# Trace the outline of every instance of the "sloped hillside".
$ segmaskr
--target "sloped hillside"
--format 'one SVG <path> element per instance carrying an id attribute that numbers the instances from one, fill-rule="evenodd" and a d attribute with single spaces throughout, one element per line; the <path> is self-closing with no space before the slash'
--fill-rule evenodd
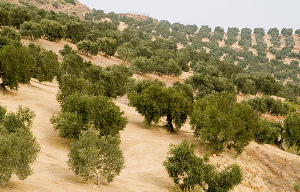
<path id="1" fill-rule="evenodd" d="M 165 120 L 163 118 L 160 123 L 147 128 L 143 127 L 143 117 L 138 114 L 133 107 L 128 107 L 126 98 L 120 98 L 114 101 L 125 113 L 128 118 L 128 124 L 125 129 L 121 133 L 122 142 L 121 147 L 125 157 L 125 167 L 120 176 L 116 177 L 115 181 L 109 184 L 102 180 L 102 185 L 100 188 L 96 187 L 95 181 L 85 182 L 83 178 L 74 175 L 67 165 L 67 155 L 70 149 L 70 141 L 59 136 L 59 133 L 55 131 L 50 123 L 49 119 L 60 112 L 60 107 L 56 100 L 56 94 L 58 90 L 58 86 L 57 82 L 49 83 L 42 83 L 32 80 L 30 85 L 22 85 L 18 91 L 12 91 L 7 94 L 0 94 L 1 105 L 5 105 L 9 111 L 15 111 L 18 106 L 28 107 L 36 113 L 32 129 L 33 133 L 41 146 L 41 152 L 38 157 L 37 161 L 33 164 L 33 174 L 23 181 L 16 178 L 11 179 L 6 188 L 0 191 L 158 191 L 170 191 L 174 184 L 169 177 L 162 164 L 166 157 L 169 145 L 179 143 L 185 138 L 196 144 L 196 150 L 199 155 L 204 155 L 202 144 L 199 140 L 193 138 L 193 134 L 188 123 L 180 130 L 176 133 L 170 133 L 164 129 Z M 240 156 L 236 157 L 232 151 L 227 151 L 217 156 L 211 156 L 210 161 L 214 164 L 219 164 L 220 168 L 236 162 L 241 168 L 243 173 L 243 180 L 241 184 L 235 187 L 233 191 L 254 191 L 293 191 L 293 184 L 300 180 L 299 175 L 300 171 L 299 167 L 300 161 L 300 157 L 283 151 L 276 147 L 271 145 L 262 145 L 252 142 Z"/>
<path id="2" fill-rule="evenodd" d="M 76 0 L 0 0 L 2 1 L 11 3 L 16 4 L 31 5 L 35 6 L 40 9 L 51 10 L 57 12 L 63 12 L 72 15 L 76 15 L 81 18 L 83 19 L 86 13 L 90 13 L 91 11 L 89 8 L 78 1 Z"/>

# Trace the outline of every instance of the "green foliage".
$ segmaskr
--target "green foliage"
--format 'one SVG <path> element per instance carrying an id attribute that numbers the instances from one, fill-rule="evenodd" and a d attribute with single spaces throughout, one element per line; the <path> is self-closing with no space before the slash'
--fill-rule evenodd
<path id="1" fill-rule="evenodd" d="M 12 176 L 12 174 L 16 174 L 19 179 L 23 180 L 27 178 L 32 172 L 30 164 L 34 162 L 40 149 L 38 144 L 35 138 L 29 130 L 32 123 L 32 119 L 35 115 L 27 108 L 23 108 L 20 106 L 17 112 L 13 113 L 5 114 L 6 112 L 5 108 L 0 107 L 1 111 L 0 128 L 0 187 L 5 187 L 8 182 Z"/>
<path id="2" fill-rule="evenodd" d="M 128 90 L 132 83 L 131 77 L 134 73 L 129 68 L 124 65 L 112 65 L 114 66 L 104 68 L 104 69 L 98 66 L 94 66 L 90 67 L 85 70 L 83 75 L 85 79 L 94 84 L 95 88 L 90 89 L 92 90 L 102 86 L 104 89 L 102 93 L 104 95 L 109 97 L 113 97 L 122 96 L 126 94 Z M 98 91 L 101 91 L 101 87 L 100 90 Z"/>
<path id="3" fill-rule="evenodd" d="M 193 24 L 195 25 L 186 25 L 186 33 L 190 35 L 196 34 L 195 33 L 198 29 L 197 25 Z"/>
<path id="4" fill-rule="evenodd" d="M 141 82 L 136 85 L 135 91 L 129 95 L 130 105 L 136 108 L 139 113 L 145 117 L 144 121 L 146 126 L 150 126 L 152 122 L 158 122 L 161 117 L 167 116 L 167 125 L 169 131 L 175 131 L 173 127 L 174 122 L 176 129 L 180 129 L 185 122 L 192 109 L 193 100 L 189 98 L 184 90 L 176 89 L 172 87 L 166 88 L 163 84 L 159 84 L 156 82 L 150 82 L 145 80 Z M 138 90 L 140 86 L 145 84 L 146 85 L 142 90 Z"/>
<path id="5" fill-rule="evenodd" d="M 247 102 L 253 109 L 261 114 L 261 113 L 263 114 L 267 112 L 276 115 L 286 115 L 289 111 L 289 106 L 281 101 L 282 100 L 278 99 L 277 100 L 269 96 L 264 96 L 262 97 L 255 97 L 251 99 L 248 99 Z"/>
<path id="6" fill-rule="evenodd" d="M 171 144 L 168 154 L 170 155 L 167 158 L 163 163 L 169 175 L 169 176 L 173 178 L 175 184 L 179 184 L 179 186 L 185 190 L 191 190 L 197 185 L 207 189 L 206 191 L 212 192 L 215 191 L 228 191 L 238 184 L 242 181 L 242 173 L 238 165 L 231 165 L 227 167 L 220 172 L 218 172 L 214 166 L 208 163 L 206 159 L 203 159 L 195 155 L 194 150 L 195 144 L 190 144 L 187 140 L 183 140 L 180 144 L 176 145 Z"/>
<path id="7" fill-rule="evenodd" d="M 239 45 L 243 46 L 245 48 L 252 46 L 252 40 L 251 36 L 252 30 L 249 28 L 242 28 L 241 33 L 241 42 L 240 40 Z"/>
<path id="8" fill-rule="evenodd" d="M 43 37 L 43 31 L 40 24 L 38 23 L 36 23 L 32 21 L 25 21 L 22 25 L 21 23 L 20 30 L 20 34 L 23 36 L 29 37 L 31 39 L 37 39 L 41 38 L 42 35 Z"/>
<path id="9" fill-rule="evenodd" d="M 285 84 L 280 92 L 278 92 L 278 96 L 282 97 L 288 100 L 288 101 L 295 102 L 297 101 L 297 97 L 300 96 L 300 87 L 299 83 L 293 83 L 289 82 Z"/>
<path id="10" fill-rule="evenodd" d="M 294 183 L 294 190 L 298 192 L 299 190 L 300 192 L 300 187 L 299 183 Z"/>
<path id="11" fill-rule="evenodd" d="M 102 38 L 98 38 L 97 41 L 100 51 L 104 53 L 105 55 L 105 56 L 109 57 L 114 56 L 118 48 L 118 43 L 116 39 L 109 37 L 104 37 Z"/>
<path id="12" fill-rule="evenodd" d="M 30 53 L 33 57 L 35 66 L 34 67 L 32 71 L 32 77 L 37 79 L 41 82 L 43 81 L 47 81 L 51 82 L 57 74 L 60 65 L 58 61 L 58 56 L 54 53 L 51 51 L 49 51 L 36 47 L 33 43 L 28 46 Z"/>
<path id="13" fill-rule="evenodd" d="M 83 23 L 75 22 L 68 22 L 65 26 L 65 32 L 64 30 L 65 38 L 71 39 L 73 43 L 77 43 L 82 40 L 86 38 L 86 30 Z"/>
<path id="14" fill-rule="evenodd" d="M 237 28 L 230 28 L 229 26 L 227 33 L 227 40 L 225 40 L 226 45 L 230 45 L 230 46 L 234 44 L 237 40 L 237 38 L 236 38 L 239 32 L 239 29 Z"/>
<path id="15" fill-rule="evenodd" d="M 105 14 L 103 10 L 99 10 L 93 9 L 93 12 L 91 13 L 87 13 L 85 14 L 85 18 L 83 19 L 93 21 L 98 21 L 102 19 L 103 18 L 105 18 Z"/>
<path id="16" fill-rule="evenodd" d="M 200 29 L 199 30 L 199 34 L 203 36 L 205 38 L 209 38 L 210 37 L 211 27 L 210 29 L 208 25 L 202 25 Z"/>
<path id="17" fill-rule="evenodd" d="M 25 7 L 19 6 L 15 6 L 10 9 L 10 14 L 11 22 L 12 26 L 13 26 L 19 29 L 21 24 L 25 21 L 29 21 L 31 18 L 31 16 L 29 12 Z"/>
<path id="18" fill-rule="evenodd" d="M 63 0 L 67 3 L 68 3 L 72 4 L 76 6 L 76 2 L 73 0 Z"/>
<path id="19" fill-rule="evenodd" d="M 6 37 L 8 38 L 16 41 L 20 41 L 21 40 L 21 36 L 20 33 L 15 30 L 15 29 L 5 26 L 5 28 L 4 26 L 0 32 L 0 34 L 2 37 Z"/>
<path id="20" fill-rule="evenodd" d="M 185 80 L 185 83 L 190 84 L 196 92 L 198 96 L 200 98 L 214 91 L 219 92 L 225 91 L 230 92 L 235 92 L 234 86 L 232 80 L 226 78 L 209 76 L 210 75 L 203 75 L 199 73 L 195 73 L 194 75 L 190 77 Z"/>
<path id="21" fill-rule="evenodd" d="M 66 97 L 76 92 L 78 93 L 85 94 L 93 96 L 102 95 L 109 97 L 113 97 L 122 96 L 126 94 L 132 83 L 131 77 L 133 73 L 130 69 L 123 65 L 113 65 L 115 66 L 103 68 L 99 66 L 91 66 L 87 68 L 83 71 L 78 74 L 79 75 L 73 74 L 63 74 L 60 79 L 59 84 L 60 92 L 57 99 L 61 103 L 63 103 Z"/>
<path id="22" fill-rule="evenodd" d="M 64 59 L 61 65 L 61 70 L 63 74 L 66 73 L 70 73 L 68 74 L 74 75 L 78 77 L 80 77 L 81 74 L 84 69 L 91 66 L 92 64 L 89 62 L 84 61 L 79 55 L 75 54 L 67 54 L 69 55 L 65 55 Z M 60 80 L 60 77 L 57 79 Z"/>
<path id="23" fill-rule="evenodd" d="M 287 30 L 287 28 L 283 28 L 281 31 L 281 34 L 287 37 L 290 36 L 292 36 L 293 32 L 293 29 L 292 28 L 288 28 Z"/>
<path id="24" fill-rule="evenodd" d="M 281 136 L 282 130 L 283 129 L 280 123 L 269 121 L 265 119 L 260 119 L 259 122 L 259 124 L 261 128 L 260 132 L 258 132 L 255 136 L 255 140 L 260 143 L 273 144 L 279 145 L 280 144 L 280 140 L 279 140 Z"/>
<path id="25" fill-rule="evenodd" d="M 271 75 L 265 75 L 260 73 L 246 74 L 242 74 L 242 73 L 237 75 L 234 79 L 234 83 L 237 87 L 237 91 L 240 92 L 240 91 L 245 94 L 255 94 L 259 92 L 263 93 L 267 95 L 273 95 L 277 94 L 280 89 L 280 86 Z"/>
<path id="26" fill-rule="evenodd" d="M 88 128 L 92 127 L 100 132 L 100 135 L 118 135 L 119 131 L 124 129 L 127 123 L 127 118 L 123 116 L 125 112 L 121 112 L 119 107 L 114 104 L 109 98 L 102 96 L 98 96 L 94 97 L 76 93 L 66 97 L 65 101 L 62 104 L 62 113 L 58 117 L 52 116 L 51 122 L 54 126 L 55 129 L 60 131 L 61 135 L 69 138 L 73 138 L 77 139 L 79 137 L 79 133 L 83 130 L 87 130 Z M 72 123 L 72 126 L 67 126 L 71 121 L 76 119 L 77 115 L 77 120 Z"/>
<path id="27" fill-rule="evenodd" d="M 178 76 L 182 74 L 182 70 L 178 65 L 178 64 L 175 60 L 171 59 L 169 59 L 166 64 L 168 70 L 167 74 L 170 75 Z"/>
<path id="28" fill-rule="evenodd" d="M 45 37 L 49 40 L 52 41 L 56 41 L 60 40 L 64 37 L 64 33 L 63 26 L 58 22 L 53 20 L 43 19 L 40 23 L 42 28 L 44 32 Z"/>
<path id="29" fill-rule="evenodd" d="M 300 124 L 300 115 L 299 113 L 295 113 L 292 115 L 288 115 L 286 119 L 284 120 L 283 133 L 282 137 L 286 142 L 289 147 L 296 146 L 298 153 L 300 149 L 300 128 L 299 130 Z"/>
<path id="30" fill-rule="evenodd" d="M 121 45 L 117 50 L 118 56 L 124 60 L 124 65 L 126 62 L 130 62 L 134 57 L 136 53 L 134 48 L 132 44 L 130 43 L 125 43 Z"/>
<path id="31" fill-rule="evenodd" d="M 193 114 L 192 112 L 190 123 L 194 132 L 195 137 L 200 137 L 205 144 L 206 149 L 210 151 L 216 153 L 221 153 L 224 149 L 225 145 L 227 145 L 227 148 L 234 148 L 237 153 L 241 153 L 244 147 L 248 145 L 251 140 L 254 139 L 254 134 L 259 130 L 258 123 L 258 116 L 254 112 L 252 108 L 248 105 L 243 103 L 236 103 L 236 98 L 235 94 L 229 94 L 226 92 L 217 93 L 215 92 L 197 101 L 194 107 Z"/>
<path id="32" fill-rule="evenodd" d="M 177 60 L 176 58 L 179 67 L 183 70 L 182 71 L 188 72 L 190 69 L 188 63 L 189 65 L 189 63 L 192 59 L 193 50 L 189 48 L 182 48 L 184 49 L 177 50 L 176 54 Z"/>
<path id="33" fill-rule="evenodd" d="M 225 31 L 224 33 L 224 29 L 219 26 L 218 26 L 216 27 L 215 27 L 214 31 L 214 35 L 218 40 L 222 41 Z"/>
<path id="34" fill-rule="evenodd" d="M 74 172 L 75 174 L 83 177 L 87 180 L 92 179 L 96 176 L 98 186 L 100 186 L 100 177 L 106 178 L 107 182 L 112 182 L 115 176 L 119 175 L 124 166 L 124 159 L 123 154 L 119 146 L 121 141 L 119 137 L 108 136 L 99 138 L 97 131 L 93 129 L 89 129 L 83 133 L 72 145 L 70 153 L 68 155 L 69 159 L 67 162 L 69 166 Z"/>
<path id="35" fill-rule="evenodd" d="M 135 72 L 138 73 L 142 74 L 146 73 L 150 73 L 154 72 L 154 66 L 151 66 L 150 60 L 149 60 L 145 57 L 138 57 L 134 59 L 133 60 L 130 65 Z"/>
<path id="36" fill-rule="evenodd" d="M 97 43 L 89 41 L 90 40 L 83 40 L 79 42 L 76 45 L 78 49 L 78 51 L 86 54 L 97 55 L 99 51 L 99 45 Z"/>
<path id="37" fill-rule="evenodd" d="M 268 30 L 268 34 L 271 35 L 272 38 L 271 39 L 272 44 L 277 47 L 279 47 L 281 44 L 280 40 L 279 31 L 277 28 L 271 28 Z"/>
<path id="38" fill-rule="evenodd" d="M 7 10 L 2 7 L 0 7 L 0 26 L 7 26 L 11 24 L 11 18 L 8 10 Z"/>
<path id="39" fill-rule="evenodd" d="M 63 113 L 62 113 L 57 116 L 53 116 L 50 120 L 53 125 L 54 123 L 54 129 L 59 131 L 61 136 L 70 139 L 78 139 L 83 127 L 83 125 L 82 121 L 77 113 L 65 112 Z"/>
<path id="40" fill-rule="evenodd" d="M 67 44 L 65 44 L 63 49 L 58 52 L 64 57 L 69 54 L 76 54 L 76 50 L 73 50 L 72 47 L 71 47 Z"/>
<path id="41" fill-rule="evenodd" d="M 0 51 L 0 67 L 2 82 L 2 87 L 8 86 L 11 89 L 17 89 L 19 83 L 29 83 L 32 76 L 32 70 L 34 67 L 34 63 L 33 59 L 28 50 L 26 47 L 15 45 L 5 45 Z"/>

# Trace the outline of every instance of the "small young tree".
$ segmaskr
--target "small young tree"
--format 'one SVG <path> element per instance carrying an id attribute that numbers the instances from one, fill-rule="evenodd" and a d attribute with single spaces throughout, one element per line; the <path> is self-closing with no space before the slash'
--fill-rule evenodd
<path id="1" fill-rule="evenodd" d="M 29 130 L 32 123 L 32 119 L 35 115 L 28 108 L 24 108 L 20 107 L 16 113 L 10 113 L 6 114 L 6 109 L 0 106 L 0 187 L 5 187 L 7 183 L 12 176 L 12 174 L 16 174 L 19 179 L 23 180 L 27 178 L 32 172 L 30 165 L 33 161 L 34 162 L 40 149 L 38 144 L 35 138 Z"/>
<path id="2" fill-rule="evenodd" d="M 112 182 L 115 176 L 119 175 L 124 166 L 124 158 L 122 152 L 120 148 L 120 138 L 111 136 L 103 137 L 99 138 L 99 133 L 95 130 L 89 129 L 83 133 L 72 145 L 70 153 L 68 155 L 69 159 L 67 162 L 69 166 L 74 172 L 75 174 L 83 177 L 87 180 L 97 177 L 97 185 L 100 186 L 100 181 L 101 177 L 105 178 L 108 182 Z"/>
<path id="3" fill-rule="evenodd" d="M 242 181 L 242 173 L 240 168 L 236 164 L 228 166 L 220 172 L 217 171 L 214 165 L 209 164 L 207 158 L 203 159 L 195 155 L 194 150 L 195 145 L 189 143 L 185 138 L 180 144 L 176 145 L 171 144 L 170 146 L 169 155 L 163 163 L 169 175 L 169 176 L 173 178 L 175 184 L 179 184 L 179 186 L 185 190 L 193 189 L 195 185 L 201 186 L 209 192 L 218 191 L 227 192 Z"/>
<path id="4" fill-rule="evenodd" d="M 63 49 L 58 52 L 64 57 L 69 54 L 76 54 L 76 50 L 73 50 L 72 47 L 71 47 L 67 44 L 65 44 Z"/>

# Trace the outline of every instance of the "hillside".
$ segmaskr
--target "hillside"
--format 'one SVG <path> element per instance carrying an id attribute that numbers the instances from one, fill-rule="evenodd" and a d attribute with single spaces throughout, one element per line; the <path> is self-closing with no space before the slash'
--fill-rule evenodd
<path id="1" fill-rule="evenodd" d="M 63 12 L 70 15 L 76 15 L 82 19 L 83 19 L 86 13 L 90 13 L 91 11 L 89 8 L 78 1 L 76 0 L 21 0 L 2 0 L 0 1 L 8 2 L 13 4 L 26 5 L 31 5 L 35 6 L 40 9 L 44 9 L 50 11 L 59 12 Z"/>
<path id="2" fill-rule="evenodd" d="M 114 69 L 104 67 L 123 64 L 132 68 L 123 67 L 129 71 L 135 72 L 132 78 L 136 80 L 157 79 L 170 86 L 177 81 L 190 85 L 192 102 L 203 98 L 211 93 L 220 92 L 237 97 L 237 103 L 256 96 L 269 95 L 276 100 L 280 96 L 287 96 L 286 99 L 280 97 L 280 107 L 284 100 L 291 99 L 294 103 L 285 101 L 288 106 L 298 106 L 283 115 L 292 114 L 299 110 L 300 82 L 299 68 L 300 56 L 300 38 L 298 33 L 290 36 L 279 35 L 279 44 L 268 34 L 258 35 L 250 32 L 245 40 L 243 31 L 238 33 L 230 43 L 230 32 L 220 34 L 203 28 L 199 29 L 192 25 L 185 26 L 178 23 L 171 24 L 165 21 L 158 22 L 152 18 L 133 14 L 117 15 L 113 13 L 105 14 L 100 10 L 91 14 L 87 22 L 60 14 L 46 13 L 43 17 L 34 15 L 33 23 L 47 29 L 45 23 L 59 25 L 64 34 L 54 39 L 44 30 L 44 34 L 36 38 L 22 33 L 22 26 L 18 28 L 0 27 L 0 58 L 2 63 L 12 52 L 5 52 L 8 47 L 26 50 L 19 55 L 33 53 L 36 58 L 27 57 L 34 63 L 51 65 L 49 57 L 43 57 L 42 52 L 54 55 L 57 66 L 55 73 L 60 81 L 60 85 L 56 79 L 52 82 L 41 82 L 29 76 L 30 84 L 20 84 L 17 91 L 9 89 L 5 92 L 0 92 L 0 104 L 6 107 L 9 112 L 15 111 L 19 105 L 30 108 L 36 115 L 31 129 L 42 149 L 36 161 L 32 164 L 33 174 L 24 180 L 13 177 L 5 188 L 0 188 L 0 191 L 139 191 L 170 191 L 175 185 L 162 163 L 167 157 L 170 144 L 178 144 L 184 139 L 195 144 L 196 154 L 202 157 L 206 155 L 205 142 L 195 138 L 188 118 L 182 128 L 175 132 L 166 131 L 166 117 L 146 128 L 143 122 L 144 118 L 134 107 L 130 106 L 127 95 L 110 98 L 123 111 L 128 119 L 127 127 L 120 132 L 121 146 L 125 159 L 125 167 L 111 184 L 102 179 L 99 189 L 96 185 L 96 179 L 87 182 L 81 177 L 74 174 L 66 164 L 72 141 L 61 137 L 50 122 L 51 116 L 59 114 L 62 110 L 57 100 L 57 94 L 63 83 L 62 76 L 67 75 L 76 80 L 75 88 L 71 88 L 70 94 L 75 92 L 97 96 L 104 94 L 107 85 L 112 87 L 119 84 L 111 81 L 110 74 L 102 72 Z M 292 148 L 287 148 L 282 139 L 280 144 L 286 151 L 278 147 L 283 134 L 282 128 L 271 144 L 261 144 L 251 141 L 238 156 L 229 143 L 235 141 L 225 139 L 227 148 L 220 154 L 211 154 L 208 159 L 221 170 L 226 166 L 236 163 L 242 170 L 244 180 L 231 191 L 237 192 L 242 191 L 252 192 L 261 191 L 294 191 L 294 185 L 300 183 L 300 158 Z M 83 18 L 85 13 L 91 11 L 76 1 L 74 6 L 71 1 L 49 1 L 22 1 L 23 5 L 29 3 L 48 10 L 63 11 L 71 15 L 73 10 L 78 10 L 77 15 Z M 102 87 L 92 87 L 92 80 L 86 79 L 90 74 L 85 72 L 94 67 L 87 62 L 83 62 L 76 54 L 80 55 L 83 59 L 103 68 L 98 68 L 94 76 Z M 286 116 L 276 116 L 267 111 L 259 117 L 282 123 Z M 72 49 L 65 55 L 59 52 L 67 44 Z M 68 66 L 80 74 L 71 76 Z M 86 87 L 99 91 L 94 95 L 87 91 Z M 243 90 L 238 88 L 242 81 L 247 85 Z M 250 105 L 245 104 L 251 113 L 256 114 Z M 90 47 L 96 47 L 96 52 L 90 53 Z M 287 81 L 295 83 L 286 89 Z M 251 128 L 243 132 L 251 136 Z M 40 50 L 31 43 L 49 51 Z M 132 87 L 125 87 L 123 90 L 132 89 L 133 85 L 128 83 Z M 288 46 L 292 37 L 294 45 Z M 259 129 L 258 134 L 267 134 Z M 40 66 L 34 66 L 29 70 L 34 70 Z M 116 81 L 123 78 L 118 74 Z M 238 109 L 234 109 L 231 113 L 237 113 Z M 78 132 L 86 132 L 86 127 Z M 19 0 L 10 2 L 20 4 Z M 210 116 L 217 116 L 219 111 Z M 225 115 L 221 118 L 226 123 Z M 250 140 L 257 139 L 253 135 Z M 276 134 L 277 129 L 270 134 Z M 110 55 L 110 48 L 114 49 Z M 194 83 L 192 77 L 196 77 Z"/>

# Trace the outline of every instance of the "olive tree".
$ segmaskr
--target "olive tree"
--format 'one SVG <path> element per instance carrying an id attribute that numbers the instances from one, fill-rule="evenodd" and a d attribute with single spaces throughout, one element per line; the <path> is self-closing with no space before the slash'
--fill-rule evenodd
<path id="1" fill-rule="evenodd" d="M 209 192 L 218 191 L 227 192 L 235 186 L 242 182 L 242 174 L 241 170 L 239 166 L 235 164 L 225 167 L 221 172 L 217 171 L 215 166 L 208 163 L 208 158 L 203 158 L 196 156 L 194 151 L 195 145 L 189 143 L 185 138 L 179 145 L 170 144 L 169 155 L 163 163 L 169 175 L 169 176 L 173 178 L 175 184 L 179 184 L 180 187 L 186 191 L 193 189 L 197 185 L 201 186 L 204 190 Z"/>
<path id="2" fill-rule="evenodd" d="M 100 181 L 101 177 L 105 178 L 108 182 L 112 182 L 115 176 L 119 175 L 124 166 L 124 159 L 123 154 L 119 146 L 121 141 L 119 137 L 108 136 L 99 138 L 97 130 L 89 129 L 80 135 L 79 139 L 72 143 L 71 150 L 68 155 L 69 159 L 67 162 L 69 166 L 74 172 L 75 174 L 83 177 L 87 180 L 97 177 L 97 185 L 100 186 Z"/>
<path id="3" fill-rule="evenodd" d="M 35 116 L 32 111 L 27 108 L 22 108 L 21 105 L 16 113 L 11 112 L 11 113 L 6 114 L 6 109 L 0 105 L 0 187 L 5 187 L 8 182 L 12 176 L 12 174 L 16 174 L 19 179 L 23 180 L 27 178 L 32 172 L 30 164 L 34 162 L 40 150 L 38 143 L 37 144 L 36 139 L 30 131 L 30 128 L 32 124 L 32 120 Z"/>
<path id="4" fill-rule="evenodd" d="M 146 126 L 150 126 L 152 122 L 158 122 L 161 117 L 166 116 L 167 118 L 167 125 L 168 131 L 173 132 L 175 131 L 173 124 L 174 122 L 176 129 L 180 129 L 185 122 L 188 116 L 191 112 L 193 104 L 193 98 L 192 94 L 188 94 L 193 92 L 191 87 L 189 85 L 185 84 L 181 86 L 165 87 L 165 85 L 155 81 L 154 82 L 148 81 L 140 81 L 136 86 L 135 91 L 129 95 L 130 105 L 135 107 L 138 112 L 145 117 L 144 122 Z"/>
<path id="5" fill-rule="evenodd" d="M 104 136 L 109 135 L 117 135 L 120 131 L 124 129 L 127 123 L 127 119 L 124 115 L 124 112 L 108 98 L 103 96 L 91 96 L 83 95 L 76 93 L 66 97 L 66 100 L 62 104 L 62 112 L 57 116 L 53 116 L 51 119 L 51 123 L 54 124 L 54 129 L 59 130 L 61 135 L 61 136 L 73 139 L 73 138 L 77 139 L 82 131 L 86 130 L 92 126 L 99 131 L 100 135 Z"/>
<path id="6" fill-rule="evenodd" d="M 40 24 L 38 23 L 36 23 L 32 21 L 25 21 L 22 25 L 21 23 L 20 30 L 20 34 L 23 36 L 29 37 L 31 39 L 38 39 L 42 37 L 44 33 L 42 29 Z"/>
<path id="7" fill-rule="evenodd" d="M 236 97 L 234 93 L 223 92 L 219 93 L 215 92 L 197 101 L 194 107 L 190 122 L 196 138 L 200 137 L 205 144 L 206 149 L 214 153 L 219 153 L 223 151 L 225 147 L 230 148 L 234 148 L 237 153 L 241 153 L 244 147 L 248 145 L 250 141 L 254 139 L 254 135 L 259 131 L 258 121 L 259 117 L 250 106 L 244 103 L 236 103 Z"/>
<path id="8" fill-rule="evenodd" d="M 27 48 L 23 46 L 15 45 L 11 44 L 13 45 L 7 45 L 3 47 L 0 51 L 0 71 L 1 71 L 0 75 L 2 79 L 1 87 L 5 90 L 7 85 L 10 89 L 17 89 L 20 82 L 22 84 L 29 83 L 32 76 L 32 70 L 34 67 L 34 61 Z"/>
<path id="9" fill-rule="evenodd" d="M 295 113 L 295 114 L 287 116 L 286 120 L 285 118 L 283 129 L 284 127 L 283 138 L 289 147 L 295 146 L 299 153 L 300 147 L 300 128 L 299 130 L 300 124 L 300 115 L 299 113 Z"/>

